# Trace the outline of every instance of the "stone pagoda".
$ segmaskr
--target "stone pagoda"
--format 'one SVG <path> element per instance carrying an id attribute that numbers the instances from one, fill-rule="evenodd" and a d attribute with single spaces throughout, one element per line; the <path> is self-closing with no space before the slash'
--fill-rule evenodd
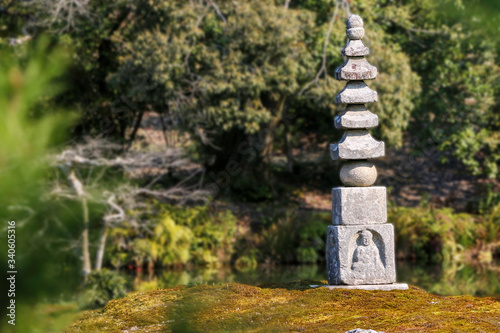
<path id="1" fill-rule="evenodd" d="M 394 226 L 387 222 L 386 188 L 381 186 L 373 186 L 377 177 L 377 171 L 371 160 L 385 155 L 384 142 L 376 141 L 367 130 L 378 126 L 378 116 L 369 111 L 367 105 L 377 102 L 377 92 L 368 87 L 364 80 L 374 80 L 377 75 L 377 68 L 369 64 L 365 57 L 369 54 L 369 50 L 362 42 L 364 35 L 363 21 L 359 15 L 352 15 L 347 19 L 346 30 L 348 41 L 341 54 L 348 59 L 335 73 L 335 79 L 347 81 L 345 88 L 336 96 L 335 104 L 346 104 L 345 111 L 334 119 L 335 128 L 345 130 L 340 142 L 330 145 L 330 152 L 333 160 L 341 160 L 340 179 L 345 186 L 332 188 L 332 226 L 328 226 L 326 257 L 329 288 L 384 289 L 408 289 L 407 284 L 396 284 L 394 240 Z"/>

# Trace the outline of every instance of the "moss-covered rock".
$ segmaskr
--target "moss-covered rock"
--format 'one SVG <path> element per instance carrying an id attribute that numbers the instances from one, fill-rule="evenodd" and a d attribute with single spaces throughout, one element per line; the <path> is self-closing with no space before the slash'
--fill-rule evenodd
<path id="1" fill-rule="evenodd" d="M 240 332 L 345 332 L 354 328 L 368 328 L 388 332 L 482 332 L 491 332 L 500 331 L 500 300 L 492 298 L 476 298 L 469 296 L 460 296 L 446 297 L 433 295 L 415 287 L 402 291 L 331 290 L 324 288 L 308 288 L 309 284 L 325 283 L 317 281 L 301 281 L 287 284 L 271 284 L 258 287 L 234 283 L 217 285 L 201 285 L 190 287 L 186 286 L 144 293 L 130 293 L 124 298 L 109 302 L 103 309 L 85 312 L 79 321 L 67 328 L 66 332 Z"/>

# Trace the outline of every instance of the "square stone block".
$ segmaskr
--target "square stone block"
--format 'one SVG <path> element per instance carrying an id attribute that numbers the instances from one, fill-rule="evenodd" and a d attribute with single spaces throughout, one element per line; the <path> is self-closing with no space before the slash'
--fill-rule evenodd
<path id="1" fill-rule="evenodd" d="M 361 225 L 368 224 L 387 223 L 386 187 L 374 186 L 372 187 L 337 187 L 332 189 L 332 225 Z"/>
<path id="2" fill-rule="evenodd" d="M 390 284 L 396 282 L 394 246 L 394 228 L 392 224 L 379 224 L 375 225 L 351 226 L 328 226 L 326 254 L 328 283 L 331 285 L 363 285 Z"/>

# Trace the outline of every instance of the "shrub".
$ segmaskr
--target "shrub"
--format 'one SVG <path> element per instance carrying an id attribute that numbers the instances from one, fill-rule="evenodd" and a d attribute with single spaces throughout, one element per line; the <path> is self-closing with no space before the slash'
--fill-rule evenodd
<path id="1" fill-rule="evenodd" d="M 395 207 L 389 210 L 389 221 L 395 225 L 396 235 L 396 246 L 399 257 L 410 257 L 423 260 L 437 262 L 449 262 L 457 258 L 465 248 L 468 248 L 474 245 L 477 233 L 484 227 L 477 218 L 472 215 L 464 213 L 456 213 L 450 208 L 435 209 L 431 207 L 418 207 L 414 208 L 400 207 Z"/>
<path id="2" fill-rule="evenodd" d="M 95 271 L 90 274 L 84 284 L 82 293 L 79 298 L 79 307 L 86 309 L 99 308 L 104 306 L 110 300 L 123 297 L 125 295 L 127 288 L 127 280 L 116 272 L 105 269 Z"/>
<path id="3" fill-rule="evenodd" d="M 263 256 L 282 263 L 313 263 L 319 261 L 324 255 L 327 227 L 330 223 L 330 213 L 315 213 L 311 214 L 310 212 L 300 213 L 296 210 L 290 209 L 282 213 L 279 213 L 269 218 L 265 223 L 265 228 L 262 232 L 263 239 L 260 245 L 260 251 Z"/>
<path id="4" fill-rule="evenodd" d="M 148 262 L 165 266 L 182 265 L 189 263 L 202 264 L 214 264 L 229 261 L 233 251 L 232 241 L 236 228 L 236 219 L 230 211 L 217 211 L 209 206 L 181 207 L 163 204 L 158 204 L 158 210 L 151 214 L 144 214 L 143 220 L 149 221 L 152 232 L 142 234 L 125 224 L 120 228 L 115 228 L 110 233 L 111 240 L 108 253 L 110 261 L 117 266 L 133 260 L 137 266 L 141 266 Z"/>
<path id="5" fill-rule="evenodd" d="M 189 249 L 189 261 L 198 264 L 211 264 L 229 261 L 232 251 L 232 241 L 236 228 L 237 221 L 234 215 L 229 211 L 217 211 L 208 206 L 201 206 L 188 208 L 182 207 L 166 206 L 162 219 L 169 218 L 178 225 L 189 230 L 192 234 Z"/>

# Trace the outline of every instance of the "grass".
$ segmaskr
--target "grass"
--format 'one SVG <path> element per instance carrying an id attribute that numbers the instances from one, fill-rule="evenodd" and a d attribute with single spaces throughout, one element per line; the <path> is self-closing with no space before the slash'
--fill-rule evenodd
<path id="1" fill-rule="evenodd" d="M 6 323 L 10 318 L 5 316 L 4 326 L 0 325 L 0 332 L 5 333 L 27 332 L 34 333 L 54 333 L 61 332 L 67 327 L 69 323 L 73 322 L 80 317 L 76 302 L 59 304 L 42 303 L 35 305 L 25 305 L 27 304 L 17 305 L 15 326 Z"/>
<path id="2" fill-rule="evenodd" d="M 415 287 L 405 291 L 330 290 L 324 288 L 310 289 L 309 284 L 325 284 L 318 281 L 299 281 L 291 283 L 263 285 L 259 287 L 233 283 L 214 285 L 203 284 L 190 287 L 185 286 L 143 293 L 139 292 L 131 293 L 121 299 L 110 301 L 103 309 L 84 312 L 81 318 L 67 328 L 65 332 L 287 332 L 345 332 L 356 327 L 387 332 L 500 332 L 500 299 L 490 298 L 477 298 L 470 296 L 435 296 Z"/>

